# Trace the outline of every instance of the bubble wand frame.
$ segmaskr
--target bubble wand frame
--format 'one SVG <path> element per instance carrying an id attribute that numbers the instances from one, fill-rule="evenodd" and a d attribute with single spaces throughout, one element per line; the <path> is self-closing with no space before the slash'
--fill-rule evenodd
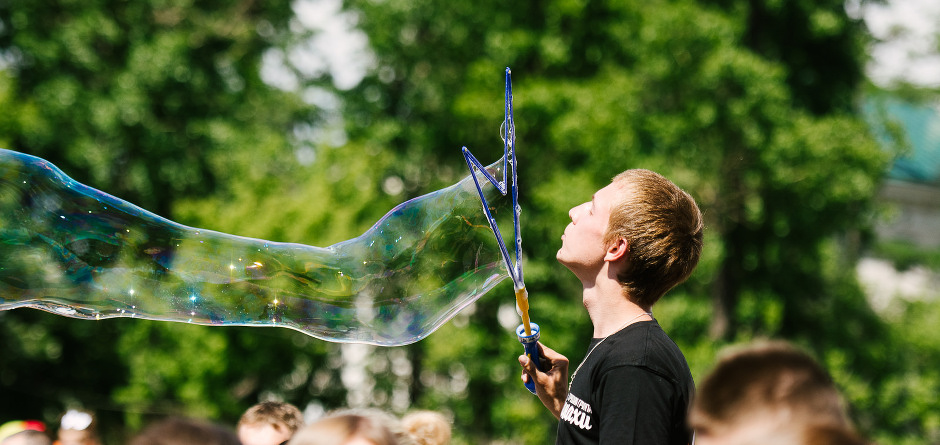
<path id="1" fill-rule="evenodd" d="M 511 78 L 511 71 L 507 66 L 505 77 L 505 111 L 501 134 L 504 143 L 503 174 L 502 182 L 498 180 L 487 171 L 483 164 L 472 155 L 467 147 L 462 147 L 462 151 L 476 186 L 486 217 L 495 236 L 510 277 L 513 282 L 517 306 L 523 322 L 516 330 L 517 337 L 524 347 L 526 355 L 539 366 L 538 341 L 540 337 L 539 325 L 530 322 L 528 311 L 528 297 L 523 278 L 521 246 L 521 231 L 519 221 L 521 209 L 518 203 L 518 191 L 517 160 L 515 152 L 515 138 Z M 504 196 L 511 192 L 515 241 L 514 245 L 515 263 L 511 258 L 478 180 L 475 170 L 480 172 Z M 536 393 L 533 380 L 529 379 L 525 386 L 534 394 Z M 511 183 L 507 181 L 507 170 L 511 170 Z"/>

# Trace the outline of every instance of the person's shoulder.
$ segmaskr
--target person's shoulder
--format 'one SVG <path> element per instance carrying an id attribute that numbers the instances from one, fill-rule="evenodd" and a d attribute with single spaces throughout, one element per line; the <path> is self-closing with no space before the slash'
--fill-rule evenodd
<path id="1" fill-rule="evenodd" d="M 648 359 L 649 350 L 648 345 L 648 338 L 652 335 L 657 335 L 652 332 L 657 328 L 653 326 L 656 322 L 646 321 L 634 323 L 611 335 L 604 341 L 607 343 L 604 364 L 611 366 L 621 366 L 626 365 L 641 366 L 645 364 Z"/>
<path id="2" fill-rule="evenodd" d="M 612 348 L 604 363 L 609 366 L 638 366 L 655 372 L 668 374 L 680 379 L 685 378 L 690 372 L 686 359 L 677 344 L 671 339 L 657 322 L 653 320 L 633 324 L 613 336 Z"/>
<path id="3" fill-rule="evenodd" d="M 664 329 L 654 320 L 651 324 L 649 332 L 648 342 L 648 347 L 652 352 L 659 353 L 668 358 L 686 364 L 684 355 L 679 347 L 672 338 L 668 336 Z"/>

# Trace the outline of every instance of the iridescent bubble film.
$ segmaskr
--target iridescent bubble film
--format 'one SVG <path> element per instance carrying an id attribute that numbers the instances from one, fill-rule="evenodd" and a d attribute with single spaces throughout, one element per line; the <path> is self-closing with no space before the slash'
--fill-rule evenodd
<path id="1" fill-rule="evenodd" d="M 26 154 L 0 149 L 0 310 L 31 307 L 66 316 L 87 319 L 130 317 L 211 325 L 283 326 L 326 340 L 392 346 L 412 343 L 425 337 L 508 276 L 496 242 L 483 211 L 471 176 L 452 186 L 408 201 L 393 209 L 361 236 L 325 248 L 242 237 L 184 226 L 75 181 L 47 161 Z M 490 184 L 483 189 L 494 213 L 508 215 L 511 207 Z M 492 176 L 502 173 L 502 160 L 486 168 Z"/>

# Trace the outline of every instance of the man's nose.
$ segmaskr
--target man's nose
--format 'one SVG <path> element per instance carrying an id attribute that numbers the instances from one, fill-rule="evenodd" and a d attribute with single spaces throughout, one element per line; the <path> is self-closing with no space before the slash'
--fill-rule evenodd
<path id="1" fill-rule="evenodd" d="M 574 222 L 575 222 L 582 208 L 586 204 L 581 204 L 570 209 L 568 213 L 569 214 L 569 218 Z"/>

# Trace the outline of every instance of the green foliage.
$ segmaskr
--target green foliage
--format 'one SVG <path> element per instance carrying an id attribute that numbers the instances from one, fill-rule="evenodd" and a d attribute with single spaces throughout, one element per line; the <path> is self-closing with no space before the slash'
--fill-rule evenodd
<path id="1" fill-rule="evenodd" d="M 167 403 L 178 401 L 180 407 L 162 407 L 168 411 L 176 411 L 202 418 L 219 418 L 219 402 L 230 405 L 234 400 L 216 400 L 203 382 L 218 379 L 225 370 L 217 366 L 213 358 L 225 355 L 227 343 L 225 333 L 220 330 L 208 330 L 193 326 L 180 326 L 167 330 L 152 322 L 141 322 L 130 326 L 120 339 L 116 353 L 129 358 L 128 363 L 131 374 L 128 385 L 115 391 L 115 401 L 126 406 L 145 406 L 152 401 Z M 140 418 L 131 418 L 128 425 L 136 429 L 142 426 Z M 136 354 L 137 350 L 146 345 L 153 345 L 146 354 Z M 178 357 L 187 357 L 183 361 Z"/>
<path id="2" fill-rule="evenodd" d="M 860 420 L 869 423 L 869 427 L 877 425 L 871 438 L 878 443 L 896 443 L 900 444 L 933 443 L 940 440 L 940 406 L 936 395 L 940 388 L 940 371 L 936 368 L 940 355 L 940 335 L 936 322 L 940 312 L 940 302 L 904 302 L 891 323 L 889 334 L 891 343 L 897 348 L 891 358 L 896 360 L 885 379 L 883 390 L 873 394 L 860 386 L 845 392 L 851 397 L 867 393 L 873 400 L 863 400 L 877 406 L 877 410 L 862 415 Z M 853 376 L 847 376 L 851 382 Z"/>
<path id="3" fill-rule="evenodd" d="M 243 165 L 231 162 L 233 153 L 246 153 L 241 147 L 253 147 L 254 156 L 268 157 L 286 149 L 288 130 L 296 120 L 310 117 L 310 111 L 296 96 L 275 90 L 261 81 L 258 68 L 264 52 L 285 39 L 287 20 L 293 15 L 289 5 L 227 1 L 193 3 L 182 1 L 129 2 L 113 0 L 85 2 L 10 1 L 0 5 L 0 47 L 13 60 L 9 70 L 17 79 L 9 114 L 16 115 L 16 131 L 8 135 L 7 147 L 43 157 L 75 175 L 76 179 L 170 217 L 172 197 L 188 195 L 205 196 L 218 185 L 247 174 Z"/>
<path id="4" fill-rule="evenodd" d="M 578 362 L 591 330 L 578 300 L 579 286 L 553 259 L 568 208 L 590 198 L 590 194 L 626 167 L 657 169 L 693 193 L 707 215 L 709 236 L 699 273 L 657 305 L 657 316 L 688 355 L 697 378 L 704 375 L 721 345 L 763 337 L 785 337 L 805 345 L 823 355 L 834 350 L 843 354 L 835 372 L 865 382 L 865 392 L 852 396 L 871 419 L 882 406 L 864 403 L 889 386 L 893 345 L 886 338 L 886 326 L 871 312 L 851 273 L 854 251 L 834 238 L 866 225 L 874 194 L 890 156 L 876 142 L 854 108 L 862 70 L 861 52 L 867 38 L 860 22 L 845 16 L 842 2 L 756 4 L 752 2 L 556 2 L 533 4 L 455 6 L 438 2 L 371 2 L 350 0 L 346 8 L 362 12 L 361 26 L 373 43 L 378 67 L 344 98 L 351 111 L 371 118 L 349 121 L 352 139 L 368 135 L 378 121 L 383 134 L 402 134 L 402 146 L 468 145 L 480 158 L 499 156 L 495 135 L 500 67 L 511 66 L 514 74 L 515 112 L 524 214 L 525 256 L 533 319 L 543 326 L 543 341 Z M 471 391 L 467 403 L 475 408 L 471 431 L 492 438 L 540 443 L 499 420 L 512 411 L 477 401 Z M 500 369 L 500 358 L 486 346 L 464 346 L 490 369 Z M 478 309 L 469 326 L 486 325 L 489 311 Z M 888 423 L 864 423 L 865 431 L 892 430 Z M 489 384 L 487 374 L 470 373 L 472 386 L 478 378 Z M 427 154 L 429 159 L 447 159 L 446 150 Z M 379 100 L 366 100 L 369 91 L 384 91 Z M 484 297 L 509 301 L 509 292 Z M 428 129 L 429 122 L 447 122 L 438 129 Z M 429 362 L 436 354 L 430 350 L 422 355 Z M 859 351 L 859 341 L 872 346 Z"/>
<path id="5" fill-rule="evenodd" d="M 0 144 L 50 159 L 74 178 L 187 224 L 247 236 L 325 246 L 359 235 L 395 204 L 452 183 L 467 174 L 458 148 L 468 146 L 483 163 L 500 158 L 503 68 L 513 67 L 526 274 L 533 320 L 542 326 L 542 342 L 579 363 L 593 330 L 581 304 L 579 282 L 553 259 L 570 210 L 627 167 L 658 170 L 692 193 L 707 216 L 706 249 L 696 273 L 654 307 L 658 319 L 685 352 L 697 380 L 706 374 L 723 346 L 768 337 L 787 338 L 815 351 L 841 385 L 863 432 L 882 443 L 912 443 L 916 436 L 937 440 L 937 363 L 936 305 L 914 303 L 888 324 L 871 311 L 852 274 L 854 249 L 840 236 L 864 228 L 870 219 L 871 199 L 891 154 L 880 148 L 855 110 L 867 37 L 860 22 L 845 16 L 843 2 L 662 1 L 447 2 L 438 0 L 345 1 L 370 41 L 376 66 L 351 90 L 330 90 L 324 78 L 302 79 L 301 86 L 320 86 L 339 98 L 348 143 L 336 147 L 309 135 L 329 129 L 295 92 L 276 90 L 260 80 L 260 64 L 266 50 L 285 50 L 292 41 L 288 3 L 95 0 L 65 3 L 33 0 L 0 3 L 0 48 L 12 63 L 0 81 Z M 0 399 L 22 402 L 0 408 L 0 416 L 54 418 L 67 403 L 99 408 L 103 425 L 118 440 L 156 414 L 179 413 L 231 422 L 249 405 L 266 396 L 335 408 L 349 403 L 356 388 L 345 388 L 341 373 L 344 348 L 281 329 L 213 328 L 136 320 L 78 321 L 25 309 L 0 314 Z M 440 410 L 454 417 L 455 443 L 546 443 L 554 436 L 555 421 L 520 384 L 511 285 L 503 283 L 423 342 L 400 348 L 370 348 L 365 361 L 370 402 L 398 413 L 411 407 Z"/>
<path id="6" fill-rule="evenodd" d="M 14 1 L 0 3 L 0 45 L 6 68 L 0 80 L 0 141 L 3 147 L 44 157 L 80 181 L 130 201 L 166 217 L 213 226 L 227 225 L 184 211 L 200 199 L 254 196 L 289 184 L 305 172 L 281 166 L 295 163 L 296 127 L 315 123 L 315 110 L 294 93 L 278 90 L 261 81 L 260 66 L 265 52 L 285 46 L 292 37 L 288 27 L 293 11 L 288 3 L 97 0 L 88 2 Z M 83 406 L 97 411 L 108 442 L 117 443 L 152 416 L 179 413 L 233 423 L 247 406 L 270 394 L 304 405 L 313 391 L 322 403 L 341 404 L 346 394 L 338 383 L 338 365 L 325 366 L 334 350 L 299 333 L 237 328 L 220 329 L 120 319 L 91 323 L 23 309 L 0 313 L 1 400 L 0 419 L 40 418 L 54 425 L 66 406 Z M 367 209 L 362 218 L 371 218 L 377 212 Z M 304 370 L 301 382 L 292 376 Z M 259 236 L 280 234 L 257 232 Z"/>

